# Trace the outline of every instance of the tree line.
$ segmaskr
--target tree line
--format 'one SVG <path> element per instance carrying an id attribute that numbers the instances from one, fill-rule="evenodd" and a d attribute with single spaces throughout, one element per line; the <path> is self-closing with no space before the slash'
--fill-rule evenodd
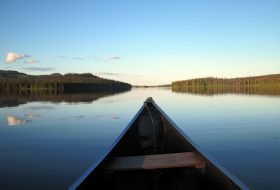
<path id="1" fill-rule="evenodd" d="M 216 78 L 212 77 L 192 79 L 172 82 L 172 91 L 177 92 L 186 92 L 198 94 L 207 94 L 232 93 L 241 93 L 252 94 L 275 95 L 280 95 L 280 74 L 276 74 L 274 75 L 269 75 L 249 77 L 237 78 L 225 79 L 227 78 Z"/>
<path id="2" fill-rule="evenodd" d="M 27 93 L 38 92 L 54 93 L 81 92 L 92 92 L 100 90 L 130 90 L 132 86 L 130 84 L 118 81 L 106 79 L 93 75 L 90 73 L 77 74 L 75 73 L 70 73 L 63 75 L 57 73 L 49 75 L 37 75 L 39 76 L 32 75 L 28 75 L 14 71 L 0 71 L 0 94 L 6 94 L 10 93 L 12 94 L 29 92 Z"/>

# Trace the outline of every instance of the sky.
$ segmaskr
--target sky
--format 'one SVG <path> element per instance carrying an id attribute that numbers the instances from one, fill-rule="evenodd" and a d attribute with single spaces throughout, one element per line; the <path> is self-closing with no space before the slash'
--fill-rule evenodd
<path id="1" fill-rule="evenodd" d="M 128 82 L 135 85 L 148 85 L 167 84 L 173 81 L 201 77 L 238 77 L 280 73 L 280 0 L 274 0 L 137 0 L 46 0 L 42 1 L 34 0 L 0 0 L 0 70 L 15 70 L 29 74 L 72 73 L 80 73 L 89 72 L 102 77 Z"/>

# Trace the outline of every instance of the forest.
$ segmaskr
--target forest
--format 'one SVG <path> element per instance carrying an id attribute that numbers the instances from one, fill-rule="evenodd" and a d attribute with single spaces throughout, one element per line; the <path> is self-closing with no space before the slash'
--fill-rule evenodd
<path id="1" fill-rule="evenodd" d="M 206 94 L 210 95 L 228 93 L 241 93 L 250 94 L 273 95 L 280 95 L 280 74 L 275 74 L 273 75 L 269 75 L 257 76 L 238 78 L 233 78 L 229 79 L 225 78 L 212 78 L 214 77 L 201 78 L 186 80 L 172 82 L 172 92 L 181 92 L 199 94 Z"/>
<path id="2" fill-rule="evenodd" d="M 132 86 L 130 84 L 118 81 L 106 79 L 93 75 L 90 73 L 81 73 L 83 74 L 70 73 L 62 75 L 63 74 L 56 73 L 48 75 L 29 75 L 15 71 L 8 71 L 0 70 L 0 93 L 3 94 L 37 93 L 53 93 L 51 94 L 61 93 L 93 92 L 101 90 L 113 91 L 116 90 L 130 90 Z"/>

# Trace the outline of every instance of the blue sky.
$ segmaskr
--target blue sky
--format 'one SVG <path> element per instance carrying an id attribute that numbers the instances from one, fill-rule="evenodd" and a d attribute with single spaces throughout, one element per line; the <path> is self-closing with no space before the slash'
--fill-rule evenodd
<path id="1" fill-rule="evenodd" d="M 0 69 L 16 70 L 31 74 L 38 74 L 78 72 L 89 72 L 107 78 L 125 81 L 134 84 L 164 84 L 176 80 L 210 76 L 225 77 L 249 76 L 276 73 L 280 73 L 280 1 L 276 0 L 204 0 L 143 0 L 139 1 L 123 0 L 114 1 L 98 0 L 81 1 L 63 0 L 47 0 L 43 1 L 33 0 L 0 0 Z M 7 58 L 7 53 L 15 53 L 10 55 L 9 60 Z"/>

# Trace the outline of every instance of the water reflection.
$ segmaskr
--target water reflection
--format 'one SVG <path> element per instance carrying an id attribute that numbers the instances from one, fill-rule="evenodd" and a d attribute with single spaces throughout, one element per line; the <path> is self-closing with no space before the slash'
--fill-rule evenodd
<path id="1" fill-rule="evenodd" d="M 31 113 L 23 115 L 26 117 L 24 118 L 31 119 L 37 118 L 42 116 L 38 114 L 32 114 Z"/>
<path id="2" fill-rule="evenodd" d="M 120 117 L 116 115 L 104 114 L 97 114 L 99 115 L 94 115 L 94 119 L 106 119 L 113 120 L 120 119 Z"/>
<path id="3" fill-rule="evenodd" d="M 87 93 L 44 93 L 24 92 L 13 94 L 6 93 L 2 94 L 0 94 L 0 107 L 15 107 L 29 102 L 42 101 L 50 101 L 56 103 L 65 102 L 70 104 L 83 103 L 91 103 L 100 99 L 100 98 L 107 97 L 127 92 L 128 90 L 101 90 L 99 91 Z M 29 108 L 32 109 L 41 109 L 39 108 Z M 45 106 L 44 109 L 46 108 Z"/>
<path id="4" fill-rule="evenodd" d="M 10 126 L 20 125 L 32 122 L 33 119 L 35 118 L 39 118 L 40 116 L 39 114 L 35 114 L 27 113 L 29 114 L 24 114 L 24 116 L 23 117 L 19 117 L 12 114 L 8 114 L 6 117 L 7 125 Z"/>
<path id="5" fill-rule="evenodd" d="M 61 118 L 58 120 L 65 121 L 74 121 L 72 120 L 76 121 L 80 119 L 87 120 L 120 120 L 121 118 L 121 117 L 115 114 L 96 114 L 94 115 L 77 115 L 70 117 L 69 116 L 66 118 Z"/>
<path id="6" fill-rule="evenodd" d="M 71 100 L 60 95 L 47 95 L 30 98 L 26 95 L 18 95 L 20 100 L 15 99 L 15 95 L 5 96 L 15 101 L 28 103 L 17 107 L 0 108 L 0 189 L 66 189 L 95 161 L 110 147 L 139 109 L 146 97 L 152 96 L 157 103 L 180 128 L 204 150 L 217 160 L 225 167 L 253 189 L 279 189 L 280 164 L 276 164 L 280 159 L 280 108 L 280 97 L 227 95 L 228 96 L 215 96 L 211 97 L 180 93 L 173 93 L 171 89 L 157 88 L 136 88 L 127 93 L 100 99 L 89 104 L 81 103 L 69 104 L 64 99 Z M 94 95 L 81 94 L 85 96 L 75 100 L 90 100 L 86 97 Z M 0 95 L 0 103 L 4 102 L 3 96 Z M 62 102 L 54 104 L 53 101 Z"/>
<path id="7" fill-rule="evenodd" d="M 29 117 L 25 118 L 17 118 L 17 117 L 12 115 L 8 115 L 6 119 L 7 119 L 7 124 L 10 126 L 20 125 L 33 121 L 30 119 L 27 118 Z"/>
<path id="8" fill-rule="evenodd" d="M 56 107 L 49 105 L 42 105 L 38 106 L 29 106 L 24 108 L 27 110 L 35 111 L 44 110 L 52 110 L 56 109 Z"/>

